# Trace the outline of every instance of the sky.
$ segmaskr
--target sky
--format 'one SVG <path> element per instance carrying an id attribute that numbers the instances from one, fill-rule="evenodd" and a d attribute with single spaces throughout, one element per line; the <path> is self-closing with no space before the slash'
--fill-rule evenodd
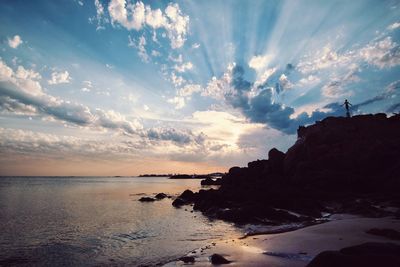
<path id="1" fill-rule="evenodd" d="M 296 140 L 296 130 L 301 125 L 308 125 L 329 116 L 346 116 L 342 104 L 346 98 L 352 104 L 351 115 L 384 112 L 389 116 L 400 111 L 400 2 L 380 0 L 327 1 L 221 0 L 140 1 L 126 0 L 74 0 L 40 1 L 5 0 L 0 2 L 0 175 L 136 175 L 146 173 L 204 173 L 227 170 L 234 165 L 245 166 L 249 161 L 266 158 L 269 150 L 275 147 L 285 152 Z"/>

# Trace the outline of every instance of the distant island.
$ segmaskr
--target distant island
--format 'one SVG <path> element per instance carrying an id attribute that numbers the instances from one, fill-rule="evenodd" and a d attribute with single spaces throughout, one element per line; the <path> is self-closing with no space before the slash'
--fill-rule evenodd
<path id="1" fill-rule="evenodd" d="M 214 172 L 216 173 L 204 174 L 142 174 L 137 177 L 169 177 L 169 179 L 217 179 L 222 177 L 226 173 L 218 172 Z"/>
<path id="2" fill-rule="evenodd" d="M 141 174 L 137 177 L 169 177 L 173 174 Z"/>

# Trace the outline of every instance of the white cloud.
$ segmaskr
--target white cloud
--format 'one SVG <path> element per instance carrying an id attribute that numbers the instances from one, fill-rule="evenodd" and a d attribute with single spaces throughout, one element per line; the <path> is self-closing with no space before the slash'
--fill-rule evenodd
<path id="1" fill-rule="evenodd" d="M 186 35 L 188 30 L 189 22 L 189 16 L 183 15 L 180 9 L 178 4 L 170 3 L 165 10 L 166 15 L 170 22 L 165 25 L 166 31 L 167 29 L 167 34 L 171 42 L 171 47 L 174 49 L 179 48 L 183 45 L 186 40 Z"/>
<path id="2" fill-rule="evenodd" d="M 370 64 L 374 65 L 380 68 L 388 68 L 396 66 L 400 64 L 400 49 L 397 43 L 392 41 L 391 37 L 387 37 L 382 40 L 374 42 L 361 49 L 359 52 L 360 58 L 364 60 Z"/>
<path id="3" fill-rule="evenodd" d="M 291 89 L 293 88 L 293 84 L 289 81 L 287 76 L 284 74 L 282 74 L 279 79 L 279 84 L 282 90 L 286 90 Z"/>
<path id="4" fill-rule="evenodd" d="M 309 73 L 333 67 L 341 67 L 346 65 L 350 63 L 353 59 L 352 53 L 351 52 L 343 54 L 339 54 L 331 48 L 332 47 L 328 43 L 321 51 L 317 51 L 314 55 L 312 60 L 303 60 L 297 65 L 297 69 L 301 72 L 306 74 Z"/>
<path id="5" fill-rule="evenodd" d="M 178 76 L 173 72 L 172 71 L 171 77 L 170 79 L 172 83 L 173 83 L 175 87 L 178 87 L 182 85 L 185 81 L 186 80 L 182 78 L 184 77 Z"/>
<path id="6" fill-rule="evenodd" d="M 181 73 L 186 71 L 187 70 L 191 70 L 193 68 L 193 64 L 191 62 L 188 62 L 184 63 L 180 65 L 175 65 L 174 68 L 177 72 L 181 72 Z"/>
<path id="7" fill-rule="evenodd" d="M 8 45 L 12 48 L 15 49 L 24 42 L 22 41 L 21 37 L 19 35 L 15 35 L 14 37 L 10 39 L 9 37 L 8 41 Z"/>
<path id="8" fill-rule="evenodd" d="M 254 69 L 258 71 L 268 67 L 268 64 L 272 61 L 273 57 L 273 55 L 267 54 L 265 55 L 253 56 L 248 63 L 249 67 Z"/>
<path id="9" fill-rule="evenodd" d="M 145 18 L 146 24 L 155 29 L 163 27 L 166 23 L 165 18 L 163 15 L 162 11 L 159 9 L 153 10 L 148 6 L 146 6 L 146 14 Z"/>
<path id="10" fill-rule="evenodd" d="M 299 80 L 298 85 L 302 87 L 305 86 L 313 86 L 321 82 L 321 79 L 314 75 L 308 75 L 308 76 Z"/>
<path id="11" fill-rule="evenodd" d="M 400 22 L 396 22 L 392 24 L 387 27 L 388 30 L 394 30 L 400 28 Z"/>
<path id="12" fill-rule="evenodd" d="M 129 2 L 128 3 L 124 0 L 111 0 L 109 4 L 108 9 L 111 19 L 112 24 L 118 23 L 120 24 L 129 30 L 135 29 L 136 30 L 140 30 L 145 22 L 145 8 L 144 4 L 140 1 L 133 4 Z"/>
<path id="13" fill-rule="evenodd" d="M 336 76 L 332 77 L 330 81 L 322 87 L 322 94 L 327 97 L 332 98 L 338 98 L 347 96 L 347 97 L 352 95 L 354 93 L 350 90 L 346 90 L 346 86 L 351 83 L 356 82 L 360 80 L 357 74 L 359 71 L 357 65 L 351 65 L 349 71 L 343 75 L 335 77 Z"/>
<path id="14" fill-rule="evenodd" d="M 204 89 L 202 93 L 203 96 L 209 96 L 219 100 L 221 100 L 225 99 L 225 95 L 231 92 L 232 92 L 231 81 L 232 83 L 232 72 L 234 68 L 237 65 L 234 63 L 230 63 L 227 68 L 227 70 L 222 76 L 219 80 L 215 76 L 211 78 L 207 85 Z"/>
<path id="15" fill-rule="evenodd" d="M 183 97 L 176 96 L 167 100 L 169 104 L 170 103 L 175 105 L 175 109 L 182 109 L 185 105 L 185 98 Z"/>
<path id="16" fill-rule="evenodd" d="M 150 61 L 150 57 L 147 52 L 145 47 L 147 43 L 147 42 L 144 36 L 140 36 L 138 40 L 135 43 L 135 39 L 134 41 L 131 36 L 128 36 L 128 46 L 130 47 L 134 47 L 138 50 L 138 54 L 142 61 L 147 63 Z"/>
<path id="17" fill-rule="evenodd" d="M 255 85 L 256 86 L 261 85 L 265 83 L 276 71 L 278 69 L 274 68 L 271 68 L 266 70 L 259 76 L 260 77 L 256 80 Z"/>
<path id="18" fill-rule="evenodd" d="M 38 81 L 41 79 L 41 75 L 33 70 L 26 69 L 22 66 L 18 66 L 16 73 L 0 59 L 0 81 L 9 82 L 19 87 L 22 92 L 30 94 L 36 96 L 43 95 L 42 89 Z"/>
<path id="19" fill-rule="evenodd" d="M 90 92 L 93 87 L 92 82 L 90 81 L 84 81 L 82 82 L 83 86 L 81 89 L 81 91 L 86 92 Z"/>
<path id="20" fill-rule="evenodd" d="M 170 3 L 166 8 L 164 13 L 159 9 L 152 10 L 149 5 L 144 6 L 143 2 L 139 1 L 133 4 L 129 1 L 123 0 L 112 0 L 109 4 L 108 9 L 111 19 L 112 24 L 114 25 L 118 23 L 127 29 L 139 31 L 146 25 L 154 29 L 161 28 L 165 29 L 168 37 L 170 40 L 171 47 L 174 49 L 182 47 L 186 40 L 189 24 L 189 16 L 183 14 L 178 4 L 174 3 Z"/>
<path id="21" fill-rule="evenodd" d="M 105 15 L 104 7 L 103 6 L 99 0 L 94 0 L 94 4 L 96 9 L 96 17 L 93 17 L 89 18 L 89 22 L 97 22 L 97 25 L 96 30 L 101 30 L 105 28 L 103 24 L 108 23 L 108 19 Z"/>
<path id="22" fill-rule="evenodd" d="M 178 95 L 184 97 L 188 97 L 192 95 L 193 93 L 197 93 L 202 91 L 202 87 L 200 85 L 196 84 L 188 84 L 186 85 L 178 91 Z"/>
<path id="23" fill-rule="evenodd" d="M 168 56 L 168 59 L 173 62 L 177 63 L 181 63 L 183 62 L 183 58 L 182 54 L 180 54 L 176 57 L 174 57 L 171 55 Z"/>
<path id="24" fill-rule="evenodd" d="M 153 50 L 152 49 L 151 54 L 153 57 L 157 57 L 161 56 L 161 53 L 155 50 Z"/>
<path id="25" fill-rule="evenodd" d="M 53 72 L 51 75 L 51 79 L 49 80 L 48 81 L 49 84 L 53 85 L 65 83 L 69 83 L 71 80 L 71 78 L 68 71 L 64 71 L 62 72 Z"/>

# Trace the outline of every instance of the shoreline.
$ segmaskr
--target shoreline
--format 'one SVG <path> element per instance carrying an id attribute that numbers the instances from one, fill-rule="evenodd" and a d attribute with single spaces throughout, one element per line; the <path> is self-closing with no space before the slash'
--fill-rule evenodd
<path id="1" fill-rule="evenodd" d="M 232 262 L 226 266 L 262 266 L 281 267 L 285 266 L 302 267 L 306 266 L 316 255 L 323 251 L 330 250 L 338 250 L 350 246 L 358 245 L 367 242 L 388 242 L 400 245 L 400 240 L 394 240 L 379 236 L 367 234 L 366 231 L 373 228 L 381 228 L 392 229 L 400 231 L 400 220 L 393 217 L 374 218 L 360 217 L 352 215 L 342 214 L 335 214 L 333 220 L 327 222 L 304 227 L 296 230 L 287 231 L 282 233 L 260 233 L 239 238 L 227 239 L 214 243 L 209 244 L 185 255 L 194 257 L 195 262 L 189 264 L 192 266 L 212 266 L 209 260 L 210 256 L 215 253 L 223 256 Z M 163 265 L 161 265 L 166 267 L 187 265 L 182 261 L 176 260 Z"/>

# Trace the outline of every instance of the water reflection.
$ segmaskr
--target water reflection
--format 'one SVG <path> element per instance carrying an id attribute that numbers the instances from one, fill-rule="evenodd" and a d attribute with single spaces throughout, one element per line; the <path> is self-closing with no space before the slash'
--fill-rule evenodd
<path id="1" fill-rule="evenodd" d="M 153 195 L 160 192 L 175 195 L 188 188 L 195 190 L 199 188 L 199 180 L 171 180 L 164 178 L 99 177 L 54 177 L 14 178 L 0 178 L 0 224 L 4 227 L 0 233 L 0 265 L 9 264 L 34 265 L 56 265 L 85 266 L 115 264 L 153 264 L 175 258 L 203 245 L 207 241 L 220 239 L 227 235 L 238 236 L 237 229 L 220 221 L 212 222 L 197 212 L 191 213 L 182 209 L 176 209 L 171 206 L 171 199 L 166 199 L 151 203 L 141 203 L 137 200 L 144 194 Z"/>

